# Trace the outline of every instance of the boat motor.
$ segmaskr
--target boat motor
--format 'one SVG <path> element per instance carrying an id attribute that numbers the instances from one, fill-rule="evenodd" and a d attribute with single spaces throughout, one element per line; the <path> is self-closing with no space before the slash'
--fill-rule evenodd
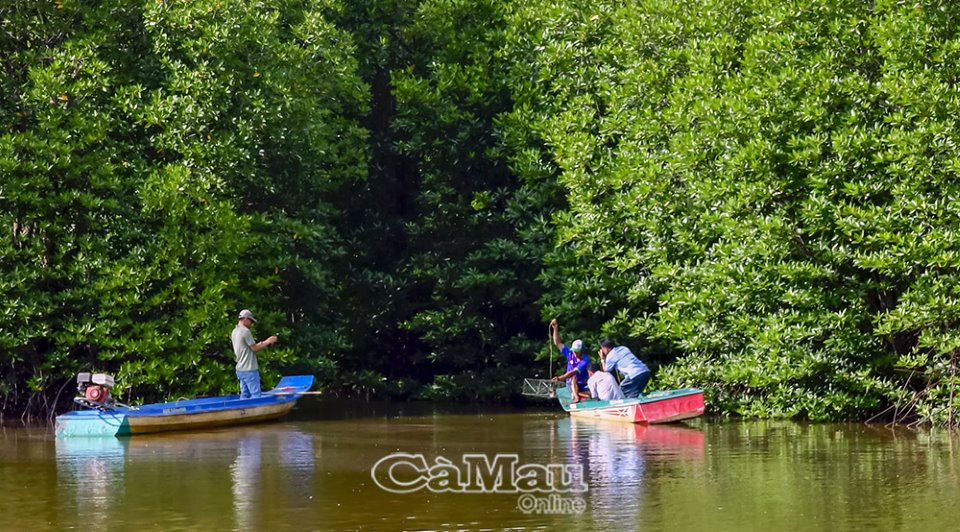
<path id="1" fill-rule="evenodd" d="M 101 409 L 108 409 L 114 407 L 114 401 L 110 393 L 111 389 L 114 385 L 114 377 L 103 373 L 94 373 L 84 372 L 78 374 L 77 378 L 78 396 L 73 399 L 76 403 L 89 408 Z"/>

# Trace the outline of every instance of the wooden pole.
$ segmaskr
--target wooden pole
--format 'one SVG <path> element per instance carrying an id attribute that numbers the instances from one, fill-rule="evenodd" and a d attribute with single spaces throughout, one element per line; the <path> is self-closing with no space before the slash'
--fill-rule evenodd
<path id="1" fill-rule="evenodd" d="M 549 356 L 549 360 L 548 373 L 547 378 L 549 379 L 553 377 L 552 369 L 553 355 L 553 345 L 552 330 L 548 325 L 548 334 Z"/>

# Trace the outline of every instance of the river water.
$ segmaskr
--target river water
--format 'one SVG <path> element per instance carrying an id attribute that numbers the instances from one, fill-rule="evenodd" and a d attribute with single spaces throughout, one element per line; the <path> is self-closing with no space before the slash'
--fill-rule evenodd
<path id="1" fill-rule="evenodd" d="M 585 530 L 702 531 L 837 531 L 957 530 L 960 526 L 960 441 L 956 434 L 887 429 L 856 424 L 804 424 L 789 422 L 724 422 L 701 419 L 682 425 L 638 426 L 568 418 L 559 408 L 541 407 L 521 410 L 445 408 L 441 406 L 340 403 L 306 399 L 282 422 L 209 431 L 116 439 L 55 438 L 48 427 L 0 429 L 0 476 L 6 489 L 0 501 L 0 530 L 429 530 L 488 529 L 541 530 L 577 527 Z"/>

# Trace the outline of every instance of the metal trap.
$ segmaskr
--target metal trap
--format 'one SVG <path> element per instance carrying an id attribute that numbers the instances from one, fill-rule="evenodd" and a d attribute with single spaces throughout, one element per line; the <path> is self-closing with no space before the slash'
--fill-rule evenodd
<path id="1" fill-rule="evenodd" d="M 557 382 L 547 379 L 536 379 L 526 378 L 523 382 L 522 394 L 528 396 L 553 399 L 556 398 L 556 391 L 558 387 L 566 386 L 561 382 Z"/>

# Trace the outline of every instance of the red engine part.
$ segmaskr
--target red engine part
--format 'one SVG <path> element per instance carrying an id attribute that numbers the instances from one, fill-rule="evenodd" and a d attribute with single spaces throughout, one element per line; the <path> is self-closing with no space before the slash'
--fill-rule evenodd
<path id="1" fill-rule="evenodd" d="M 98 403 L 104 404 L 110 399 L 110 392 L 107 387 L 98 385 L 88 385 L 84 392 L 84 397 L 88 400 Z"/>

